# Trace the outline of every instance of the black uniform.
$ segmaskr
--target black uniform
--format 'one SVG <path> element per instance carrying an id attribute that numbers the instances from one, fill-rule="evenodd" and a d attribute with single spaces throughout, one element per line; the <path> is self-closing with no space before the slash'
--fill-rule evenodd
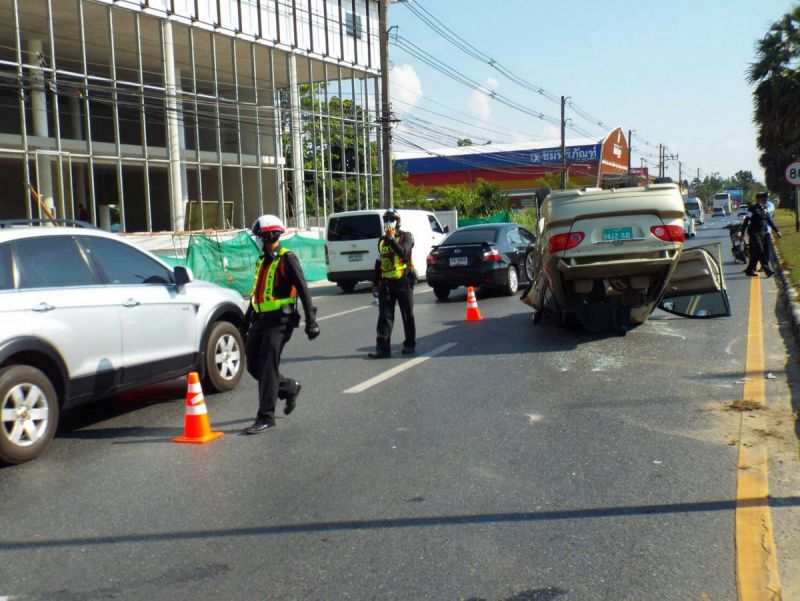
<path id="1" fill-rule="evenodd" d="M 766 248 L 766 226 L 769 225 L 779 236 L 779 232 L 769 215 L 765 207 L 759 203 L 755 203 L 751 208 L 749 215 L 743 221 L 742 228 L 746 231 L 748 235 L 750 255 L 750 261 L 745 272 L 749 276 L 756 276 L 755 270 L 759 262 L 768 277 L 772 276 L 773 272 L 769 264 L 769 259 Z"/>
<path id="2" fill-rule="evenodd" d="M 391 334 L 393 329 L 395 310 L 395 303 L 399 305 L 403 322 L 405 338 L 403 344 L 403 354 L 409 354 L 414 352 L 416 344 L 416 334 L 413 310 L 413 285 L 410 281 L 408 276 L 414 242 L 412 234 L 398 229 L 392 239 L 385 235 L 380 240 L 390 245 L 394 254 L 405 263 L 407 267 L 399 278 L 387 278 L 380 259 L 376 262 L 374 282 L 378 288 L 379 316 L 377 327 L 376 352 L 369 355 L 373 357 L 385 357 L 391 354 L 390 346 Z"/>
<path id="3" fill-rule="evenodd" d="M 279 367 L 282 350 L 291 337 L 300 320 L 296 302 L 272 311 L 258 312 L 255 306 L 260 281 L 262 293 L 266 275 L 271 263 L 276 260 L 281 261 L 277 269 L 273 291 L 274 298 L 287 298 L 295 293 L 303 305 L 306 324 L 306 332 L 311 339 L 320 333 L 315 320 L 316 311 L 299 261 L 291 251 L 278 257 L 279 246 L 273 252 L 265 251 L 256 282 L 253 299 L 246 315 L 251 324 L 246 341 L 246 358 L 248 371 L 259 383 L 259 406 L 256 422 L 274 425 L 274 416 L 277 398 L 286 399 L 287 403 L 284 411 L 287 415 L 294 409 L 294 402 L 301 386 L 297 381 L 280 375 Z"/>

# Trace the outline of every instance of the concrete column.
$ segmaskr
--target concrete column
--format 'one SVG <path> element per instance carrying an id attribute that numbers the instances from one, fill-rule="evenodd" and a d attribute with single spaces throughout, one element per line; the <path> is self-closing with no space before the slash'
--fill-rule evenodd
<path id="1" fill-rule="evenodd" d="M 184 183 L 186 179 L 185 173 L 181 174 L 182 167 L 180 159 L 181 141 L 181 129 L 179 125 L 179 105 L 177 99 L 178 88 L 175 65 L 172 24 L 169 20 L 163 20 L 162 27 L 165 83 L 167 96 L 166 101 L 166 138 L 169 161 L 170 199 L 172 206 L 172 231 L 183 231 L 185 227 L 185 190 Z"/>
<path id="2" fill-rule="evenodd" d="M 86 196 L 86 192 L 85 171 L 83 163 L 73 163 L 72 168 L 72 189 L 73 209 L 77 217 L 79 205 L 82 205 L 88 211 Z M 69 105 L 71 129 L 71 135 L 74 140 L 83 140 L 83 134 L 81 118 L 80 99 L 74 95 L 69 97 Z"/>
<path id="3" fill-rule="evenodd" d="M 33 128 L 33 136 L 44 138 L 49 138 L 49 130 L 47 114 L 46 92 L 44 72 L 39 65 L 44 63 L 43 46 L 41 40 L 33 39 L 28 42 L 29 63 L 33 65 L 30 69 L 31 85 L 31 112 Z M 55 208 L 53 194 L 52 170 L 50 156 L 39 154 L 37 157 L 38 193 L 42 201 L 51 214 L 55 215 Z"/>
<path id="4" fill-rule="evenodd" d="M 291 131 L 293 166 L 292 164 L 292 188 L 294 192 L 294 204 L 296 227 L 301 230 L 307 230 L 304 182 L 304 162 L 300 110 L 300 101 L 297 74 L 296 54 L 291 53 L 289 57 L 289 84 Z"/>

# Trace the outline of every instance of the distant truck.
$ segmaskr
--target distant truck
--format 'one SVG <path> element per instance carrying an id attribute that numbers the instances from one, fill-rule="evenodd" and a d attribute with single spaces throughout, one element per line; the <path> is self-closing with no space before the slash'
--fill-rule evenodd
<path id="1" fill-rule="evenodd" d="M 718 207 L 722 207 L 725 215 L 731 215 L 732 210 L 731 201 L 732 200 L 731 195 L 729 192 L 714 193 L 712 208 Z"/>

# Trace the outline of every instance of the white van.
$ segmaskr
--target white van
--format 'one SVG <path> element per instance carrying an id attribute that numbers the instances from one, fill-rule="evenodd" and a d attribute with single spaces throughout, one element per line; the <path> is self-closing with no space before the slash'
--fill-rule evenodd
<path id="1" fill-rule="evenodd" d="M 684 199 L 685 212 L 694 219 L 695 222 L 702 225 L 704 222 L 704 214 L 702 202 L 698 197 L 689 197 Z"/>
<path id="2" fill-rule="evenodd" d="M 329 216 L 326 231 L 325 251 L 328 280 L 335 282 L 345 292 L 351 292 L 359 281 L 373 281 L 375 264 L 379 256 L 378 247 L 379 238 L 383 235 L 382 216 L 386 209 L 374 209 L 334 213 Z M 399 209 L 402 230 L 412 233 L 415 242 L 412 254 L 412 261 L 420 277 L 424 280 L 426 268 L 426 259 L 432 247 L 442 241 L 449 228 L 443 227 L 433 212 L 419 210 Z"/>

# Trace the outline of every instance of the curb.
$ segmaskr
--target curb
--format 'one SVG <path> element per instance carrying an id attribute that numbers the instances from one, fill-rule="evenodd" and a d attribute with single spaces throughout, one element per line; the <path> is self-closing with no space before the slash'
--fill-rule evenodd
<path id="1" fill-rule="evenodd" d="M 788 277 L 790 270 L 784 269 L 782 258 L 777 245 L 773 245 L 778 261 L 776 276 L 780 283 L 779 289 L 785 300 L 791 319 L 791 327 L 796 343 L 800 346 L 800 302 L 798 298 L 798 293 L 792 285 Z"/>

